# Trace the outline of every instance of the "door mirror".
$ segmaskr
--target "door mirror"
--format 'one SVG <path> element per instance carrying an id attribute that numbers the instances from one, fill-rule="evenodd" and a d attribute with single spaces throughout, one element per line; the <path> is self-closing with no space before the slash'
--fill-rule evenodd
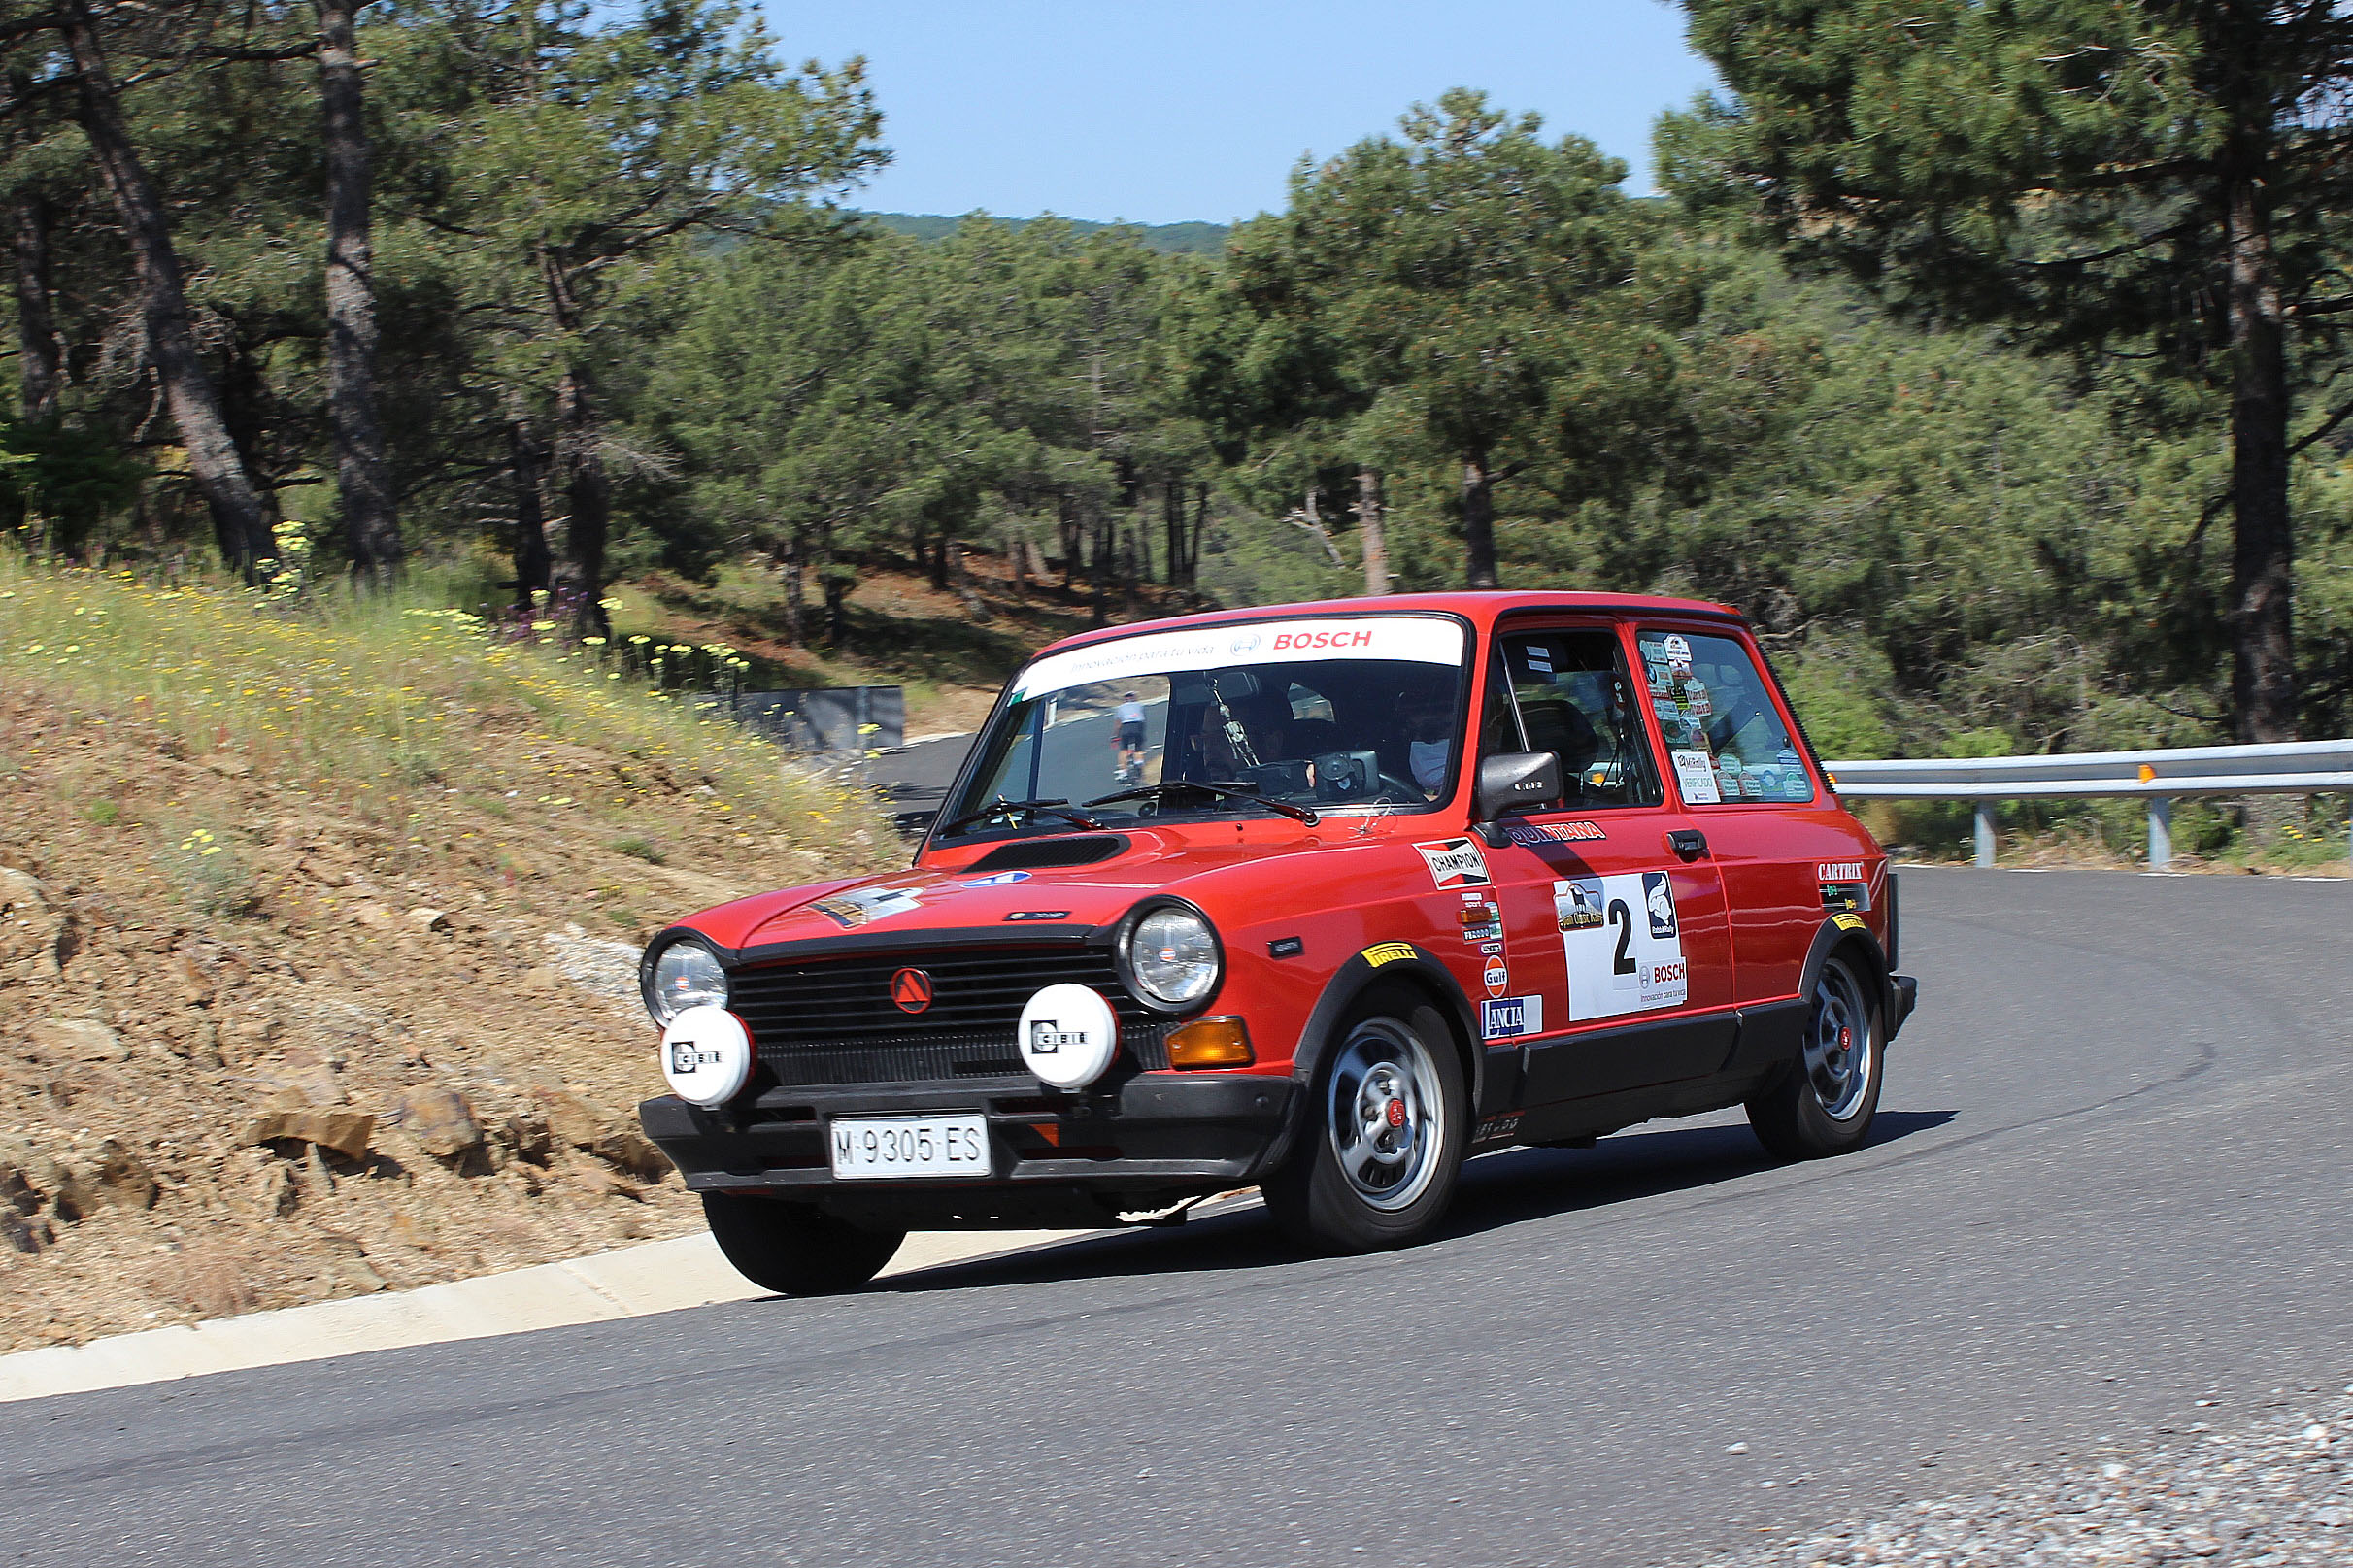
<path id="1" fill-rule="evenodd" d="M 1474 803 L 1474 818 L 1482 823 L 1493 822 L 1510 812 L 1558 804 L 1564 794 L 1560 754 L 1548 751 L 1491 754 L 1480 760 Z"/>

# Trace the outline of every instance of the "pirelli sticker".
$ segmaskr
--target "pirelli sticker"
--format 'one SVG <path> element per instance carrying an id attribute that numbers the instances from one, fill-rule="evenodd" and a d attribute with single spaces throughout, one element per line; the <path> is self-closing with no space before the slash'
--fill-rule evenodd
<path id="1" fill-rule="evenodd" d="M 1417 951 L 1411 943 L 1391 942 L 1374 945 L 1363 950 L 1360 955 L 1370 965 L 1376 968 L 1394 962 L 1417 957 Z"/>

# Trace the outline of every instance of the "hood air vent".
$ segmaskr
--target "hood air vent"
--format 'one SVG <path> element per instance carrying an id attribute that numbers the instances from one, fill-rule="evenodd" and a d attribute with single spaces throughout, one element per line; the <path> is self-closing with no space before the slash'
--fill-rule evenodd
<path id="1" fill-rule="evenodd" d="M 1011 870 L 1088 865 L 1112 858 L 1125 851 L 1130 843 L 1126 836 L 1117 834 L 1054 838 L 1011 843 L 999 846 L 966 868 L 966 874 L 979 875 Z"/>

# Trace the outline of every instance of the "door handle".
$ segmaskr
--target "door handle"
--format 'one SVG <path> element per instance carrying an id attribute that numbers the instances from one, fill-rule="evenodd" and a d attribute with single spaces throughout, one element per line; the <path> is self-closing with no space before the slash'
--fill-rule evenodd
<path id="1" fill-rule="evenodd" d="M 1707 853 L 1707 841 L 1702 831 L 1696 829 L 1678 829 L 1668 831 L 1665 836 L 1668 847 L 1681 858 L 1688 861 Z"/>

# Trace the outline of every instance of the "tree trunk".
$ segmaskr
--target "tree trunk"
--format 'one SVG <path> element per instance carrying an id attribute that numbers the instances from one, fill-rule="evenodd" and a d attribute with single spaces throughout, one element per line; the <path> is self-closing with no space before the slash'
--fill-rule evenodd
<path id="1" fill-rule="evenodd" d="M 563 557 L 553 573 L 553 587 L 571 637 L 609 636 L 609 618 L 601 604 L 605 583 L 605 556 L 610 524 L 611 485 L 599 450 L 600 436 L 591 387 L 586 373 L 574 366 L 560 375 L 557 387 L 558 441 L 557 458 L 569 513 Z"/>
<path id="2" fill-rule="evenodd" d="M 610 621 L 602 604 L 611 500 L 610 479 L 601 460 L 601 434 L 593 387 L 588 370 L 572 358 L 558 376 L 556 390 L 556 465 L 568 508 L 563 555 L 553 573 L 554 595 L 572 637 L 610 636 Z M 572 291 L 572 281 L 558 258 L 543 249 L 538 258 L 552 317 L 571 355 L 580 353 L 580 312 Z"/>
<path id="3" fill-rule="evenodd" d="M 1195 502 L 1193 525 L 1187 550 L 1187 587 L 1197 588 L 1197 567 L 1207 524 L 1210 488 L 1209 484 L 1203 483 L 1195 485 Z"/>
<path id="4" fill-rule="evenodd" d="M 1358 474 L 1359 499 L 1354 509 L 1359 519 L 1364 577 L 1364 592 L 1368 595 L 1383 595 L 1390 591 L 1384 513 L 1379 473 L 1369 467 L 1362 467 Z"/>
<path id="5" fill-rule="evenodd" d="M 77 117 L 93 150 L 133 253 L 141 315 L 148 346 L 191 473 L 210 509 L 230 562 L 251 578 L 259 563 L 277 557 L 275 530 L 281 518 L 273 492 L 257 482 L 231 438 L 216 387 L 197 351 L 179 262 L 173 250 L 165 212 L 129 137 L 86 0 L 61 0 L 56 24 L 74 62 L 78 89 Z"/>
<path id="6" fill-rule="evenodd" d="M 2287 432 L 2290 414 L 2282 314 L 2265 193 L 2255 178 L 2241 178 L 2231 186 L 2228 217 L 2230 250 L 2229 317 L 2233 367 L 2232 420 L 2235 527 L 2231 613 L 2234 647 L 2233 695 L 2237 740 L 2258 745 L 2294 740 L 2298 734 L 2297 682 L 2292 620 L 2294 540 L 2289 507 Z"/>
<path id="7" fill-rule="evenodd" d="M 55 414 L 64 376 L 50 296 L 50 233 L 48 205 L 36 190 L 21 187 L 14 202 L 13 245 L 19 352 L 20 405 L 27 421 L 45 421 Z"/>
<path id="8" fill-rule="evenodd" d="M 547 454 L 518 398 L 510 398 L 507 420 L 516 527 L 514 546 L 515 584 L 518 609 L 527 613 L 533 604 L 533 593 L 552 588 L 551 564 L 542 496 Z"/>
<path id="9" fill-rule="evenodd" d="M 1476 590 L 1497 587 L 1494 534 L 1494 481 L 1487 452 L 1481 451 L 1465 455 L 1461 494 L 1466 554 L 1468 586 Z"/>
<path id="10" fill-rule="evenodd" d="M 795 647 L 804 647 L 806 643 L 804 617 L 804 577 L 805 544 L 801 529 L 795 528 L 786 542 L 782 558 L 786 582 L 785 614 L 789 642 Z"/>
<path id="11" fill-rule="evenodd" d="M 376 400 L 375 368 L 378 341 L 370 228 L 371 150 L 363 117 L 363 91 L 353 28 L 354 0 L 317 0 L 320 41 L 319 66 L 327 184 L 327 247 L 324 284 L 327 313 L 328 401 L 334 432 L 339 498 L 353 569 L 362 580 L 385 584 L 397 575 L 404 552 Z"/>

